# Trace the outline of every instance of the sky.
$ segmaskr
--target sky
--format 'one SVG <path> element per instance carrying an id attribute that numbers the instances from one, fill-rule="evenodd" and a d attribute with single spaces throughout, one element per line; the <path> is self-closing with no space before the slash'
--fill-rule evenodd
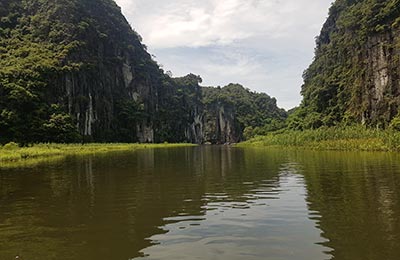
<path id="1" fill-rule="evenodd" d="M 174 76 L 183 76 L 191 73 L 202 76 L 204 86 L 224 86 L 230 83 L 239 83 L 254 91 L 266 93 L 276 98 L 279 106 L 288 109 L 298 106 L 302 98 L 300 94 L 302 82 L 302 74 L 312 61 L 314 54 L 315 38 L 319 33 L 328 13 L 332 0 L 175 0 L 171 1 L 159 0 L 116 0 L 133 29 L 143 37 L 143 43 L 148 47 L 148 51 L 155 56 L 155 60 L 162 66 L 165 71 L 171 71 Z"/>

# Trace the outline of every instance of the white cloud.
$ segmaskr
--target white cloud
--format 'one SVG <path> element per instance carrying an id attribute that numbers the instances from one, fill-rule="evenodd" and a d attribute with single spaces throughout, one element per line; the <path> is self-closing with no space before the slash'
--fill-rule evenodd
<path id="1" fill-rule="evenodd" d="M 322 1 L 318 0 L 288 0 L 284 1 L 274 0 L 205 0 L 201 1 L 187 0 L 164 1 L 156 0 L 117 0 L 130 20 L 134 22 L 134 27 L 139 28 L 147 44 L 153 48 L 190 47 L 195 47 L 213 45 L 226 45 L 238 40 L 256 36 L 263 36 L 267 38 L 276 38 L 289 37 L 294 34 L 298 34 L 307 30 L 316 24 L 309 23 L 313 16 L 322 17 L 318 12 L 323 12 L 322 18 L 326 15 L 326 8 L 329 0 Z"/>
<path id="2" fill-rule="evenodd" d="M 301 75 L 311 61 L 314 47 L 314 37 L 318 34 L 332 0 L 176 0 L 172 1 L 156 0 L 116 0 L 132 25 L 143 37 L 144 42 L 152 53 L 156 54 L 158 61 L 164 65 L 166 69 L 171 70 L 177 75 L 193 72 L 201 75 L 205 83 L 215 85 L 222 85 L 232 82 L 240 82 L 255 90 L 266 92 L 276 97 L 280 105 L 289 108 L 299 103 L 300 97 L 299 93 L 302 82 Z"/>

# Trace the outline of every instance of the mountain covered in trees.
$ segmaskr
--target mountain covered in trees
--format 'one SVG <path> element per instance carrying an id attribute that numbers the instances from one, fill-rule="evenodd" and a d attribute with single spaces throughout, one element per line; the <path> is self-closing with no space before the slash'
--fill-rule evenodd
<path id="1" fill-rule="evenodd" d="M 215 143 L 236 142 L 242 140 L 244 128 L 261 126 L 275 120 L 282 121 L 287 114 L 276 106 L 276 100 L 265 94 L 252 93 L 239 85 L 230 85 L 224 88 L 201 88 L 201 77 L 192 74 L 179 78 L 173 78 L 164 72 L 147 51 L 145 46 L 141 43 L 141 38 L 130 26 L 113 0 L 9 0 L 0 2 L 0 143 L 14 141 L 22 143 L 43 142 L 188 142 L 199 143 L 210 142 Z"/>
<path id="2" fill-rule="evenodd" d="M 276 130 L 284 127 L 287 114 L 285 110 L 277 108 L 277 100 L 264 93 L 259 93 L 253 92 L 238 84 L 230 84 L 222 88 L 207 87 L 203 88 L 203 98 L 205 113 L 205 122 L 204 131 L 206 140 L 212 143 L 235 143 L 254 136 L 256 134 L 262 134 L 266 132 Z"/>
<path id="3" fill-rule="evenodd" d="M 400 121 L 399 111 L 400 107 L 400 0 L 336 0 L 329 11 L 329 16 L 322 29 L 321 34 L 317 37 L 314 61 L 304 73 L 304 84 L 302 88 L 303 101 L 300 107 L 293 112 L 288 122 L 289 126 L 296 129 L 315 128 L 323 126 L 345 125 L 359 123 L 375 127 L 385 128 Z"/>

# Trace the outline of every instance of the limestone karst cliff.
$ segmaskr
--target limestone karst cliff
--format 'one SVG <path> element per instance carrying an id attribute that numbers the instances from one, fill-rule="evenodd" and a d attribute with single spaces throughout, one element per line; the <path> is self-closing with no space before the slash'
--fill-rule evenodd
<path id="1" fill-rule="evenodd" d="M 292 122 L 292 126 L 296 128 L 315 128 L 324 125 L 330 126 L 340 124 L 362 123 L 370 126 L 387 127 L 393 119 L 399 114 L 400 100 L 400 1 L 396 0 L 383 1 L 379 0 L 336 0 L 330 10 L 329 16 L 323 27 L 320 35 L 317 39 L 317 44 L 314 61 L 304 74 L 304 84 L 302 88 L 304 99 L 300 109 L 295 113 L 303 119 Z"/>
<path id="2" fill-rule="evenodd" d="M 2 1 L 0 6 L 1 22 L 0 62 L 1 90 L 0 106 L 1 110 L 0 127 L 3 139 L 26 141 L 72 141 L 79 135 L 85 140 L 134 142 L 177 141 L 201 142 L 198 131 L 194 125 L 201 108 L 196 106 L 201 102 L 201 96 L 198 79 L 188 76 L 187 80 L 172 79 L 162 71 L 141 42 L 140 36 L 133 31 L 121 13 L 119 8 L 112 0 L 79 0 L 31 1 L 11 0 L 6 2 Z M 167 110 L 172 106 L 179 119 L 172 120 Z M 76 126 L 77 131 L 75 135 L 71 133 L 71 125 Z M 56 133 L 49 136 L 49 132 Z"/>
<path id="3" fill-rule="evenodd" d="M 207 87 L 203 88 L 203 98 L 205 114 L 204 127 L 204 141 L 214 143 L 236 143 L 244 140 L 243 132 L 248 127 L 254 128 L 267 126 L 273 121 L 279 121 L 283 122 L 287 117 L 287 113 L 282 109 L 278 109 L 276 99 L 271 97 L 264 93 L 257 93 L 249 90 L 238 84 L 230 84 L 222 88 Z"/>
<path id="4" fill-rule="evenodd" d="M 240 141 L 243 129 L 237 128 L 233 114 L 235 107 L 216 106 L 214 111 L 205 108 L 200 77 L 192 74 L 179 78 L 172 78 L 163 71 L 141 42 L 141 38 L 130 26 L 113 0 L 9 0 L 0 2 L 0 143 L 15 141 L 22 143 L 39 142 L 78 142 L 82 141 L 111 142 L 185 142 L 202 143 L 206 141 L 206 135 L 217 136 L 215 143 Z M 206 131 L 208 120 L 218 120 L 220 127 Z M 216 135 L 209 131 L 217 131 Z"/>

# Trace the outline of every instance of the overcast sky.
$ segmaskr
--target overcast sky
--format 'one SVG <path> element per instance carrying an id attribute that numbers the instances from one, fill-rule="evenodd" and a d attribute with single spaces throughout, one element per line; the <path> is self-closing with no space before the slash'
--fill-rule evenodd
<path id="1" fill-rule="evenodd" d="M 141 35 L 150 53 L 155 55 L 158 63 L 162 64 L 165 71 L 171 70 L 174 76 L 181 76 L 191 73 L 199 75 L 203 78 L 203 85 L 212 86 L 224 86 L 230 83 L 239 83 L 253 90 L 266 93 L 277 98 L 279 106 L 288 109 L 298 105 L 301 101 L 300 90 L 302 83 L 302 74 L 311 62 L 314 52 L 315 40 L 327 16 L 332 0 L 175 0 L 171 1 L 159 0 L 116 0 L 133 28 Z"/>

